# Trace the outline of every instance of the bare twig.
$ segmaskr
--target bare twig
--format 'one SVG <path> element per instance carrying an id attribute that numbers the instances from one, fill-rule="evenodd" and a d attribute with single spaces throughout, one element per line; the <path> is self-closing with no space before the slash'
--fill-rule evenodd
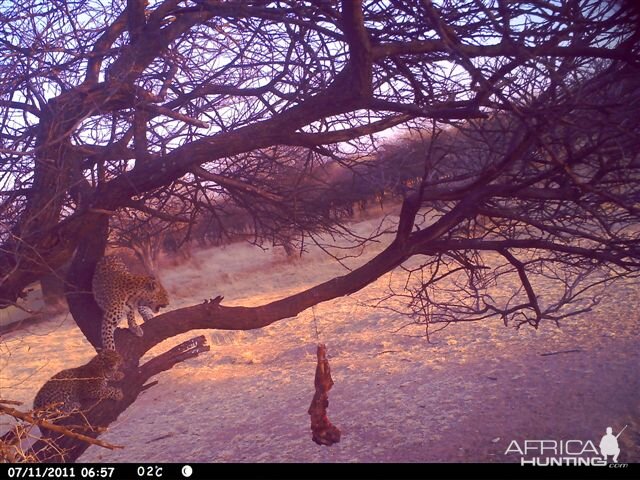
<path id="1" fill-rule="evenodd" d="M 0 405 L 0 412 L 1 412 L 36 426 L 60 433 L 66 436 L 91 444 L 97 445 L 111 450 L 125 448 L 122 446 L 115 445 L 69 430 L 68 428 L 54 424 L 42 419 L 35 417 L 31 414 L 19 411 L 13 408 L 7 407 Z"/>
<path id="2" fill-rule="evenodd" d="M 553 355 L 569 353 L 573 353 L 582 352 L 582 350 L 580 349 L 572 349 L 570 350 L 565 350 L 552 352 L 542 353 L 541 352 L 540 356 L 549 356 Z"/>

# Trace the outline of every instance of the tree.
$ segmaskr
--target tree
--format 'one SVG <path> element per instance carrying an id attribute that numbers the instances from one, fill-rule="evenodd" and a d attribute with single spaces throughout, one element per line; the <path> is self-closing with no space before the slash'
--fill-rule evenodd
<path id="1" fill-rule="evenodd" d="M 406 125 L 427 135 L 421 145 L 424 168 L 418 181 L 403 182 L 404 198 L 393 242 L 382 252 L 345 275 L 267 305 L 251 308 L 222 306 L 219 299 L 166 313 L 145 323 L 141 339 L 118 330 L 115 343 L 127 360 L 124 400 L 102 403 L 86 416 L 95 425 L 106 426 L 134 401 L 152 376 L 209 347 L 197 338 L 138 367 L 141 356 L 160 341 L 196 328 L 255 329 L 294 315 L 317 303 L 357 291 L 391 270 L 405 268 L 413 281 L 407 284 L 407 314 L 426 322 L 469 321 L 498 316 L 509 322 L 535 325 L 579 312 L 599 300 L 595 289 L 624 275 L 637 275 L 640 264 L 639 205 L 640 200 L 638 18 L 632 2 L 578 0 L 520 2 L 467 0 L 230 1 L 205 0 L 40 2 L 27 0 L 2 6 L 0 96 L 3 165 L 1 174 L 0 299 L 4 306 L 14 303 L 29 284 L 71 260 L 65 288 L 71 313 L 83 334 L 98 348 L 101 313 L 90 294 L 93 268 L 105 250 L 110 218 L 135 209 L 158 222 L 176 221 L 158 208 L 168 204 L 188 205 L 188 222 L 205 213 L 242 210 L 256 219 L 256 226 L 314 239 L 319 231 L 349 235 L 348 225 L 327 209 L 317 209 L 318 191 L 332 193 L 332 183 L 308 180 L 317 168 L 335 161 L 356 172 L 360 159 L 377 145 L 376 133 Z M 69 437 L 55 440 L 67 453 L 36 443 L 38 458 L 76 459 L 88 446 Z M 509 300 L 492 298 L 487 289 L 496 282 L 515 279 L 521 285 Z M 535 287 L 540 280 L 559 284 L 557 299 L 540 298 Z M 451 279 L 455 290 L 437 288 Z"/>

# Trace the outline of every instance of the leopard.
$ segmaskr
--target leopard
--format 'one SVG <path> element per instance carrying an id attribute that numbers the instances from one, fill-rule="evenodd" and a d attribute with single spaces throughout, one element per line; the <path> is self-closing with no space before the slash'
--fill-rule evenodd
<path id="1" fill-rule="evenodd" d="M 66 416 L 87 406 L 88 401 L 93 400 L 96 404 L 104 399 L 112 399 L 118 401 L 123 399 L 122 389 L 107 385 L 109 381 L 121 381 L 124 377 L 124 373 L 118 369 L 123 365 L 123 359 L 119 353 L 113 350 L 102 350 L 87 363 L 79 367 L 63 370 L 52 377 L 38 390 L 33 403 L 34 409 L 44 409 L 48 407 L 55 408 L 55 415 L 61 413 Z"/>
<path id="2" fill-rule="evenodd" d="M 143 330 L 135 321 L 136 308 L 146 323 L 161 309 L 169 306 L 169 300 L 167 292 L 158 279 L 153 276 L 145 275 L 138 275 L 131 273 L 121 258 L 115 255 L 104 256 L 97 264 L 92 281 L 92 287 L 95 300 L 103 312 L 101 329 L 102 347 L 108 350 L 116 350 L 114 337 L 114 333 L 122 317 L 126 314 L 129 331 L 137 337 L 143 336 Z"/>

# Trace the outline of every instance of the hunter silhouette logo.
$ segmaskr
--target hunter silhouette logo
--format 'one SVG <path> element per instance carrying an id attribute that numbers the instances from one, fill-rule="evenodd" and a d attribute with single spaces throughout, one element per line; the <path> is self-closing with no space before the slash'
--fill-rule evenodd
<path id="1" fill-rule="evenodd" d="M 612 432 L 612 427 L 606 427 L 606 434 L 602 438 L 599 445 L 601 454 L 606 462 L 607 460 L 607 456 L 613 456 L 613 462 L 617 464 L 620 451 L 617 439 L 627 427 L 629 425 L 625 425 L 621 431 L 616 435 L 614 436 Z"/>
<path id="2" fill-rule="evenodd" d="M 608 466 L 612 468 L 624 468 L 628 464 L 618 464 L 618 457 L 620 453 L 618 439 L 628 425 L 625 425 L 618 434 L 614 436 L 612 427 L 607 427 L 605 435 L 601 438 L 598 449 L 594 441 L 577 439 L 563 440 L 553 440 L 549 439 L 539 440 L 525 440 L 520 443 L 515 440 L 511 441 L 504 455 L 519 454 L 521 465 L 546 466 Z M 607 460 L 611 456 L 611 463 Z"/>

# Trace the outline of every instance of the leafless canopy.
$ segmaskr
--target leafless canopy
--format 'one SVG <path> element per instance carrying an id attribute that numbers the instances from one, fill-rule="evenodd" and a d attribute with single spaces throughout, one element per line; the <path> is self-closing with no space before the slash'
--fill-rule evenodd
<path id="1" fill-rule="evenodd" d="M 273 0 L 55 1 L 25 0 L 1 4 L 0 51 L 0 155 L 0 303 L 13 304 L 29 284 L 74 258 L 69 274 L 68 297 L 74 319 L 93 345 L 99 346 L 99 311 L 88 292 L 94 264 L 104 250 L 110 216 L 132 215 L 157 222 L 192 224 L 200 214 L 219 219 L 239 212 L 250 215 L 257 242 L 288 232 L 296 238 L 321 231 L 346 232 L 343 219 L 333 211 L 341 201 L 330 173 L 336 165 L 362 176 L 361 159 L 376 147 L 375 133 L 407 126 L 424 137 L 412 145 L 423 166 L 405 183 L 403 206 L 393 242 L 381 253 L 344 276 L 259 308 L 225 307 L 215 302 L 173 311 L 147 322 L 142 339 L 120 334 L 115 340 L 134 366 L 144 352 L 165 338 L 196 328 L 250 329 L 289 317 L 317 303 L 357 291 L 389 271 L 403 269 L 409 278 L 405 288 L 381 304 L 433 323 L 499 317 L 508 322 L 534 324 L 588 309 L 599 298 L 590 292 L 618 277 L 636 274 L 640 265 L 639 24 L 634 2 L 590 0 L 529 1 L 485 0 Z M 123 401 L 93 419 L 105 426 L 135 399 L 145 380 L 138 371 Z M 509 280 L 521 286 L 507 299 L 491 294 L 492 285 Z M 556 295 L 538 295 L 542 283 Z M 153 363 L 146 378 L 162 369 Z"/>

